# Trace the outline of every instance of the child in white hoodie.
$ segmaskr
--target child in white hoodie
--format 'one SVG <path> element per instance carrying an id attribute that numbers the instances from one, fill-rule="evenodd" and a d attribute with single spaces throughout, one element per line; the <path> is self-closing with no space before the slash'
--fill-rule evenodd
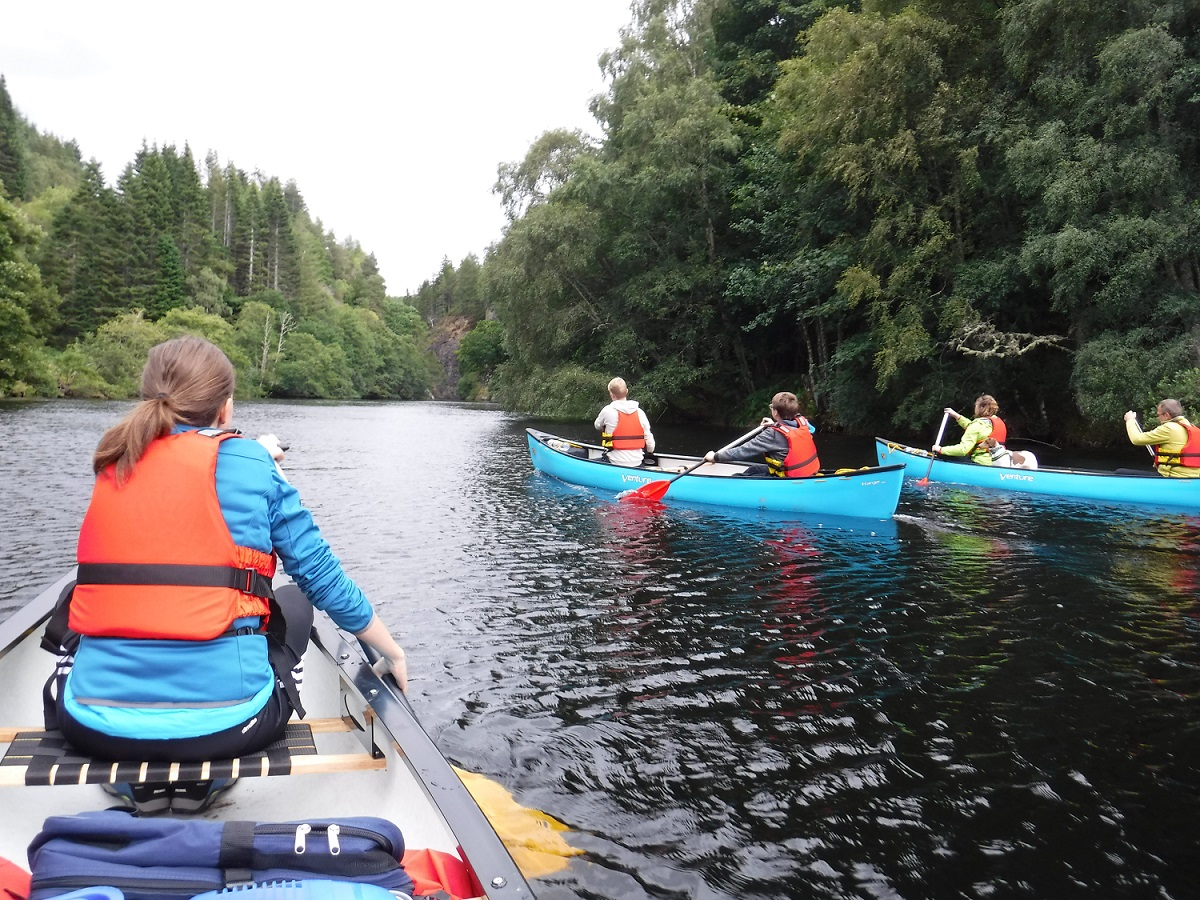
<path id="1" fill-rule="evenodd" d="M 601 409 L 593 425 L 600 432 L 608 461 L 616 465 L 631 467 L 642 465 L 644 453 L 653 453 L 655 445 L 649 421 L 637 402 L 627 398 L 628 391 L 626 383 L 621 377 L 615 377 L 607 384 L 611 402 Z"/>

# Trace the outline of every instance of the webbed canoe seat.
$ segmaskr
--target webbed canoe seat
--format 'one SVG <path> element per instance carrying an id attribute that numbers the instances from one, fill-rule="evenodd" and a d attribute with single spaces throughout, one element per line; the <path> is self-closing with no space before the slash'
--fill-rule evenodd
<path id="1" fill-rule="evenodd" d="M 87 757 L 68 744 L 60 732 L 34 728 L 0 728 L 0 744 L 8 744 L 0 763 L 0 786 L 69 785 L 113 783 L 167 783 L 225 778 L 360 771 L 387 768 L 384 756 L 375 743 L 373 712 L 366 710 L 365 729 L 351 717 L 289 721 L 284 738 L 256 753 L 238 758 L 197 762 L 106 761 Z M 316 735 L 360 731 L 366 751 L 321 753 Z"/>

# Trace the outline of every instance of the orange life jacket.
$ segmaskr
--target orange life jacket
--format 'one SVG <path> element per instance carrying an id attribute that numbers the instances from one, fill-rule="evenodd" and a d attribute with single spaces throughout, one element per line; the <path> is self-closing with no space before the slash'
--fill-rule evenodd
<path id="1" fill-rule="evenodd" d="M 992 423 L 992 432 L 990 437 L 1001 444 L 1005 444 L 1007 439 L 1007 431 L 1005 423 L 997 416 L 989 416 Z"/>
<path id="2" fill-rule="evenodd" d="M 1000 444 L 1005 444 L 1007 437 L 1007 431 L 1005 423 L 997 416 L 980 417 L 986 419 L 991 423 L 992 429 L 988 435 L 976 443 L 969 455 L 973 456 L 977 453 L 983 450 L 987 450 L 986 443 L 988 439 L 993 439 Z"/>
<path id="3" fill-rule="evenodd" d="M 1200 468 L 1200 427 L 1191 424 L 1177 419 L 1170 420 L 1186 428 L 1187 438 L 1185 446 L 1177 453 L 1168 453 L 1155 446 L 1155 466 L 1164 465 L 1193 468 Z"/>
<path id="4" fill-rule="evenodd" d="M 602 433 L 602 445 L 605 449 L 626 450 L 643 449 L 645 445 L 645 439 L 639 415 L 636 411 L 631 413 L 618 411 L 617 423 L 612 433 Z"/>
<path id="5" fill-rule="evenodd" d="M 769 456 L 765 456 L 770 474 L 780 477 L 802 477 L 816 474 L 820 465 L 814 441 L 805 416 L 796 416 L 797 427 L 778 422 L 770 427 L 784 435 L 788 442 L 788 451 L 783 460 Z"/>
<path id="6" fill-rule="evenodd" d="M 236 618 L 258 616 L 266 624 L 276 561 L 273 554 L 236 545 L 223 516 L 216 491 L 215 474 L 219 445 L 236 434 L 188 431 L 153 440 L 125 483 L 118 487 L 112 466 L 99 473 L 79 535 L 77 583 L 70 606 L 69 627 L 82 635 L 183 640 L 210 640 L 228 631 Z"/>

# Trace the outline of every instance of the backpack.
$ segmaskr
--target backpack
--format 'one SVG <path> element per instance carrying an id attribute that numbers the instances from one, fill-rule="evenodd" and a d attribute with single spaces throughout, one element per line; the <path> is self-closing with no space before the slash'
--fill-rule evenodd
<path id="1" fill-rule="evenodd" d="M 131 811 L 112 809 L 48 818 L 28 849 L 32 884 L 28 900 L 44 900 L 86 887 L 103 886 L 118 888 L 127 900 L 178 900 L 239 885 L 315 878 L 373 885 L 408 894 L 414 885 L 400 863 L 405 846 L 400 829 L 388 820 L 374 817 L 353 817 L 274 823 L 136 817 Z"/>

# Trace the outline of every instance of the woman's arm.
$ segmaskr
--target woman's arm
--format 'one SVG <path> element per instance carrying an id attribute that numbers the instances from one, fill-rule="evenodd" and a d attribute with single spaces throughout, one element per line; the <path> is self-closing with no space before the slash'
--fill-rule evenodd
<path id="1" fill-rule="evenodd" d="M 370 622 L 367 627 L 356 633 L 357 637 L 382 656 L 372 667 L 380 675 L 389 672 L 393 675 L 402 691 L 407 693 L 407 671 L 405 651 L 401 648 L 380 620 L 377 614 L 373 614 Z"/>
<path id="2" fill-rule="evenodd" d="M 976 445 L 991 433 L 991 423 L 987 420 L 975 420 L 968 423 L 961 440 L 956 444 L 935 448 L 935 452 L 939 452 L 943 455 L 950 456 L 964 457 L 970 455 Z"/>

